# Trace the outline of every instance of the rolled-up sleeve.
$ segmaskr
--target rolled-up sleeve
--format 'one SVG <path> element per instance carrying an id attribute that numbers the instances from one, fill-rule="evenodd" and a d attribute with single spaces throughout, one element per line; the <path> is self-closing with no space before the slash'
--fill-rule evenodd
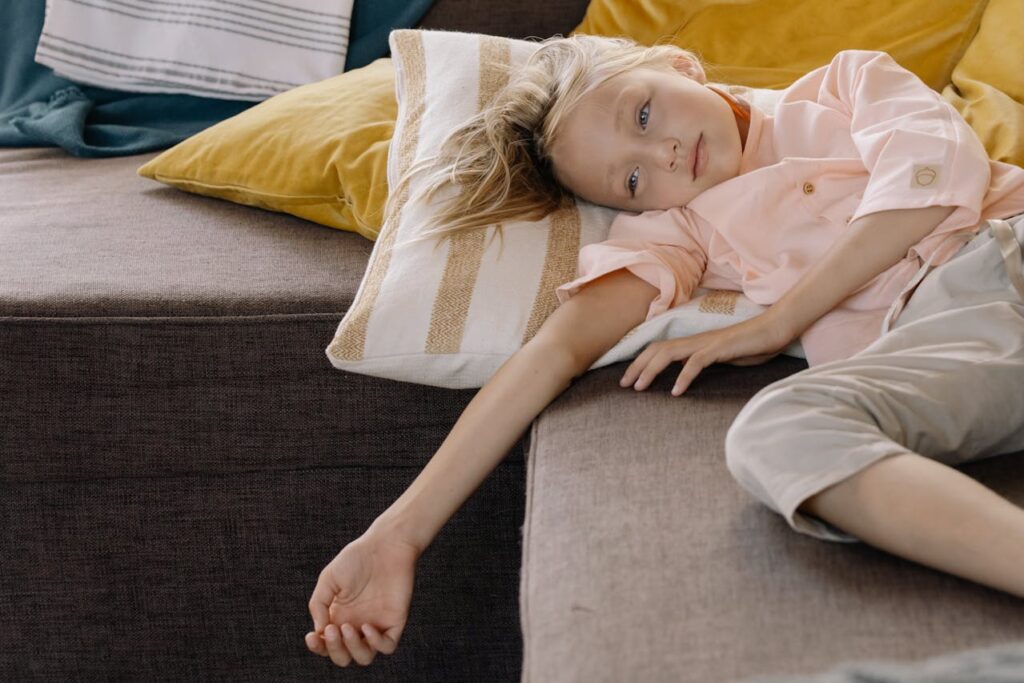
<path id="1" fill-rule="evenodd" d="M 691 235 L 683 212 L 677 209 L 644 212 L 640 214 L 621 213 L 614 220 L 609 232 L 609 239 L 582 247 L 578 256 L 577 278 L 556 288 L 557 301 L 562 304 L 589 282 L 617 269 L 625 268 L 658 289 L 658 294 L 649 306 L 645 321 L 688 301 L 701 280 L 707 264 L 707 253 L 698 240 Z"/>
<path id="2" fill-rule="evenodd" d="M 871 177 L 851 221 L 882 210 L 919 208 L 937 205 L 960 207 L 943 223 L 963 225 L 977 223 L 990 181 L 991 170 L 987 153 L 978 137 L 958 112 L 915 74 L 901 66 L 885 51 L 845 50 L 838 53 L 829 65 L 818 73 L 821 80 L 818 101 L 849 116 L 852 139 Z"/>

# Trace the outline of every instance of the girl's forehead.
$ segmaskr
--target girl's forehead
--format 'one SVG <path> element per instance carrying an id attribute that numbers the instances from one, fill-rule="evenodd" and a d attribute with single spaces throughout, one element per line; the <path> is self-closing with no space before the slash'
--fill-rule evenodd
<path id="1" fill-rule="evenodd" d="M 605 80 L 592 89 L 587 95 L 591 97 L 584 97 L 594 102 L 598 102 L 609 103 L 613 101 L 624 91 L 643 84 L 644 80 L 643 76 L 634 70 L 620 73 Z"/>
<path id="2" fill-rule="evenodd" d="M 613 109 L 616 102 L 620 103 L 656 78 L 658 74 L 650 72 L 649 68 L 641 71 L 642 67 L 635 67 L 624 72 L 618 74 L 606 80 L 588 93 L 582 99 L 581 103 L 587 103 L 588 109 L 596 108 L 602 111 Z"/>
<path id="3" fill-rule="evenodd" d="M 613 76 L 605 80 L 602 85 L 611 88 L 620 88 L 649 79 L 653 74 L 649 66 L 641 65 L 632 67 Z"/>
<path id="4" fill-rule="evenodd" d="M 616 96 L 623 90 L 635 86 L 642 86 L 652 81 L 673 75 L 666 70 L 657 68 L 653 65 L 648 64 L 633 67 L 608 78 L 597 86 L 594 90 L 600 90 L 604 95 Z"/>

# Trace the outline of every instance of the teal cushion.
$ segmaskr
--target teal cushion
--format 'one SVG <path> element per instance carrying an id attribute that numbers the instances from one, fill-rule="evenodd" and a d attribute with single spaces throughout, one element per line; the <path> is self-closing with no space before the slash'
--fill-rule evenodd
<path id="1" fill-rule="evenodd" d="M 250 108 L 259 102 L 205 98 L 188 95 L 127 92 L 82 84 L 56 76 L 51 68 L 35 63 L 34 57 L 44 20 L 45 0 L 0 0 L 0 55 L 0 147 L 61 147 L 77 157 L 106 157 L 130 155 L 168 148 L 219 122 Z M 345 70 L 359 68 L 388 53 L 387 37 L 391 29 L 414 27 L 434 0 L 356 0 Z"/>
<path id="2" fill-rule="evenodd" d="M 344 71 L 349 71 L 366 65 L 378 58 L 389 54 L 388 36 L 391 30 L 398 28 L 414 28 L 435 0 L 356 0 L 353 8 L 352 27 Z"/>

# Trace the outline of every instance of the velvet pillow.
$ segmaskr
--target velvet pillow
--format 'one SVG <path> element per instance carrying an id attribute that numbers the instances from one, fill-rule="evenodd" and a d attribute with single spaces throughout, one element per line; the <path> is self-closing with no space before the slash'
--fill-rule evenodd
<path id="1" fill-rule="evenodd" d="M 482 387 L 500 366 L 536 333 L 558 304 L 555 288 L 577 277 L 578 251 L 588 243 L 604 241 L 617 211 L 581 201 L 542 220 L 505 223 L 503 244 L 493 235 L 496 226 L 455 237 L 435 249 L 433 240 L 395 247 L 418 234 L 435 208 L 427 202 L 406 200 L 419 188 L 414 177 L 406 188 L 400 188 L 393 214 L 387 216 L 352 305 L 340 322 L 325 354 L 336 369 L 384 378 L 456 389 Z M 398 117 L 388 159 L 388 183 L 395 188 L 403 171 L 416 161 L 434 153 L 448 132 L 480 110 L 507 81 L 509 70 L 524 62 L 537 47 L 535 42 L 468 33 L 425 30 L 395 30 L 389 38 L 395 67 Z M 592 365 L 591 369 L 633 358 L 651 341 L 690 335 L 738 323 L 765 311 L 740 292 L 696 289 L 692 299 L 637 326 Z M 764 110 L 773 111 L 777 93 L 718 86 L 746 97 Z M 785 349 L 784 354 L 805 358 L 798 340 Z"/>
<path id="2" fill-rule="evenodd" d="M 836 53 L 844 49 L 883 50 L 938 92 L 949 82 L 952 70 L 976 31 L 987 2 L 983 0 L 900 0 L 836 0 L 825 2 L 802 0 L 687 0 L 591 0 L 581 23 L 573 32 L 597 35 L 625 35 L 645 45 L 666 41 L 697 53 L 704 63 L 709 80 L 783 90 L 809 71 L 829 63 Z M 1018 44 L 1021 37 L 1019 27 L 1016 32 Z"/>
<path id="3" fill-rule="evenodd" d="M 300 217 L 325 226 L 355 232 L 372 241 L 378 237 L 387 190 L 387 156 L 397 114 L 394 69 L 390 58 L 380 58 L 367 66 L 280 93 L 173 146 L 138 169 L 138 174 L 187 191 Z"/>
<path id="4" fill-rule="evenodd" d="M 952 74 L 952 83 L 946 86 L 942 92 L 943 98 L 955 107 L 970 125 L 984 145 L 991 159 L 1024 167 L 1024 3 L 1019 0 L 989 0 L 978 31 Z"/>

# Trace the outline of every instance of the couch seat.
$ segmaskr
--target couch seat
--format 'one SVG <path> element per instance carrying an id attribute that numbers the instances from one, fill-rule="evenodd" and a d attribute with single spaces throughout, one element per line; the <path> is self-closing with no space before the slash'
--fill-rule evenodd
<path id="1" fill-rule="evenodd" d="M 527 458 L 527 494 L 520 601 L 524 640 L 523 683 L 548 681 L 718 683 L 757 675 L 814 673 L 848 660 L 917 660 L 962 650 L 1024 639 L 1024 609 L 1012 596 L 888 554 L 865 544 L 826 542 L 791 530 L 782 517 L 753 498 L 734 481 L 725 464 L 724 435 L 746 401 L 765 385 L 807 367 L 804 360 L 780 356 L 765 365 L 746 367 L 718 364 L 704 370 L 682 397 L 669 394 L 681 364 L 675 364 L 642 393 L 617 385 L 628 364 L 622 363 L 589 372 L 546 409 L 534 423 Z M 1017 504 L 1024 504 L 1024 472 L 1020 452 L 970 463 L 960 469 Z"/>

